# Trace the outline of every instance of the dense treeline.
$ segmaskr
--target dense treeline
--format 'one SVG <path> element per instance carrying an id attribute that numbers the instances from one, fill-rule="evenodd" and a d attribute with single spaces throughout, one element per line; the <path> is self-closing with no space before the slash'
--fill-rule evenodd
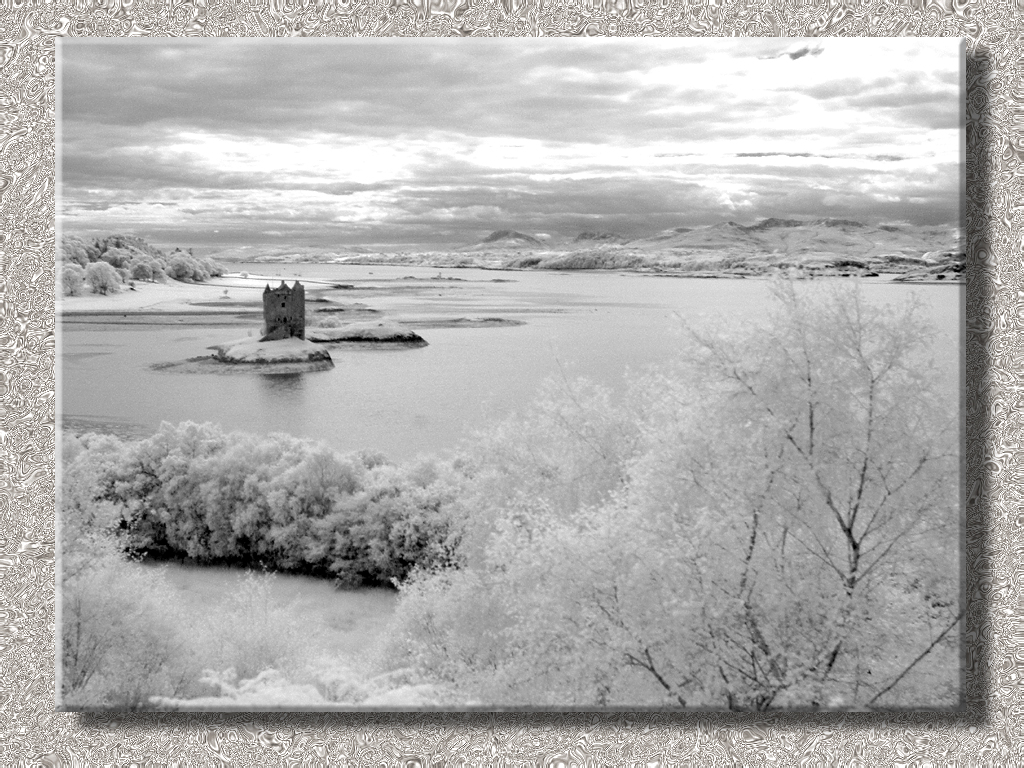
<path id="1" fill-rule="evenodd" d="M 322 445 L 280 434 L 260 436 L 243 433 L 225 433 L 210 424 L 185 423 L 175 426 L 165 423 L 158 433 L 143 441 L 123 441 L 111 436 L 90 435 L 65 438 L 63 479 L 65 515 L 84 517 L 99 504 L 109 507 L 106 526 L 126 550 L 150 556 L 189 558 L 200 563 L 224 563 L 335 578 L 346 586 L 386 584 L 405 578 L 414 567 L 435 567 L 451 563 L 456 542 L 451 523 L 457 493 L 441 467 L 429 461 L 401 468 L 372 455 L 342 456 Z"/>
<path id="2" fill-rule="evenodd" d="M 135 236 L 125 235 L 112 235 L 89 243 L 76 236 L 63 235 L 59 250 L 61 288 L 63 295 L 79 295 L 87 287 L 94 293 L 104 294 L 117 292 L 122 285 L 133 285 L 135 281 L 159 281 L 167 279 L 201 282 L 222 274 L 225 268 L 212 259 L 193 256 L 191 252 L 183 252 L 179 248 L 168 254 Z"/>
<path id="3" fill-rule="evenodd" d="M 63 437 L 60 510 L 62 647 L 60 694 L 65 707 L 148 708 L 153 697 L 182 697 L 187 701 L 211 695 L 237 676 L 244 681 L 272 668 L 304 682 L 297 687 L 303 697 L 322 695 L 330 700 L 357 703 L 388 693 L 399 683 L 386 674 L 378 679 L 321 649 L 316 630 L 328 617 L 302 616 L 300 626 L 288 607 L 270 603 L 268 578 L 278 571 L 329 577 L 341 586 L 393 585 L 418 568 L 431 570 L 457 567 L 461 506 L 456 488 L 462 474 L 452 464 L 426 460 L 399 467 L 374 454 L 340 455 L 324 445 L 279 434 L 267 436 L 224 432 L 209 424 L 165 424 L 153 437 L 135 442 L 97 434 Z M 207 616 L 190 609 L 159 569 L 141 568 L 134 560 L 144 556 L 191 558 L 197 563 L 234 565 L 252 569 L 225 612 Z M 273 704 L 273 690 L 256 703 Z"/>

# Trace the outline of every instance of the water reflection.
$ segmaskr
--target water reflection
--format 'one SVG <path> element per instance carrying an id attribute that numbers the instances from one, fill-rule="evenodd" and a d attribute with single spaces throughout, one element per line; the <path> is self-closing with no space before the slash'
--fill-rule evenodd
<path id="1" fill-rule="evenodd" d="M 262 373 L 258 375 L 262 391 L 272 396 L 291 395 L 302 393 L 304 386 L 303 373 Z"/>
<path id="2" fill-rule="evenodd" d="M 264 429 L 276 432 L 287 432 L 297 436 L 308 436 L 310 416 L 316 421 L 316 413 L 310 414 L 307 402 L 309 389 L 305 374 L 301 373 L 279 373 L 275 374 L 258 374 L 255 396 L 258 412 L 252 415 L 253 423 L 257 430 Z"/>

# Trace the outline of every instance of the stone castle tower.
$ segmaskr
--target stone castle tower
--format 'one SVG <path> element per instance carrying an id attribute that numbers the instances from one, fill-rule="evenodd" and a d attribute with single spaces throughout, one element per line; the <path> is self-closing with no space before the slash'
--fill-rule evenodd
<path id="1" fill-rule="evenodd" d="M 283 281 L 278 288 L 272 289 L 268 283 L 263 295 L 263 305 L 265 330 L 261 341 L 285 339 L 290 337 L 305 338 L 305 307 L 304 288 L 297 280 L 291 289 Z"/>

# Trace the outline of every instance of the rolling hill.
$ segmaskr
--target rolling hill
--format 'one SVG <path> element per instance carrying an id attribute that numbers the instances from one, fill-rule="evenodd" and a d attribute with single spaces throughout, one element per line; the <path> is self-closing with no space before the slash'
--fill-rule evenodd
<path id="1" fill-rule="evenodd" d="M 390 264 L 504 269 L 623 270 L 717 276 L 752 276 L 781 270 L 804 275 L 889 275 L 901 280 L 963 280 L 965 257 L 964 232 L 954 225 L 924 226 L 905 224 L 868 224 L 843 218 L 805 220 L 770 218 L 748 225 L 726 222 L 700 227 L 677 227 L 632 238 L 609 232 L 582 232 L 573 239 L 546 240 L 511 229 L 496 230 L 476 243 L 427 251 L 377 251 L 357 246 L 283 248 L 252 246 L 231 249 L 211 254 L 220 261 Z"/>

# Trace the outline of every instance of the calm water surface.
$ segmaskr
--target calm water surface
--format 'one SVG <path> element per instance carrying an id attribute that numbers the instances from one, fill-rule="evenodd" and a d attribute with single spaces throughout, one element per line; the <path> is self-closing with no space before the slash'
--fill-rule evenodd
<path id="1" fill-rule="evenodd" d="M 278 431 L 325 441 L 343 451 L 376 449 L 399 461 L 423 453 L 451 451 L 463 437 L 527 405 L 545 378 L 584 376 L 621 390 L 627 369 L 639 370 L 673 357 L 681 319 L 710 323 L 760 318 L 770 309 L 769 286 L 765 280 L 700 280 L 631 274 L 520 272 L 342 265 L 244 265 L 239 268 L 292 280 L 318 278 L 353 283 L 355 290 L 331 292 L 332 300 L 359 302 L 401 320 L 439 321 L 463 318 L 499 317 L 523 321 L 522 326 L 422 328 L 428 347 L 392 349 L 331 347 L 334 370 L 301 374 L 189 374 L 152 370 L 151 365 L 207 355 L 209 345 L 246 335 L 246 329 L 205 326 L 63 324 L 61 330 L 61 409 L 67 424 L 121 425 L 124 431 L 148 435 L 163 421 L 211 421 L 228 429 L 264 433 Z M 920 296 L 939 332 L 934 349 L 943 369 L 952 409 L 959 407 L 963 286 L 905 285 L 868 282 L 863 287 L 871 302 L 898 302 L 911 293 Z"/>

